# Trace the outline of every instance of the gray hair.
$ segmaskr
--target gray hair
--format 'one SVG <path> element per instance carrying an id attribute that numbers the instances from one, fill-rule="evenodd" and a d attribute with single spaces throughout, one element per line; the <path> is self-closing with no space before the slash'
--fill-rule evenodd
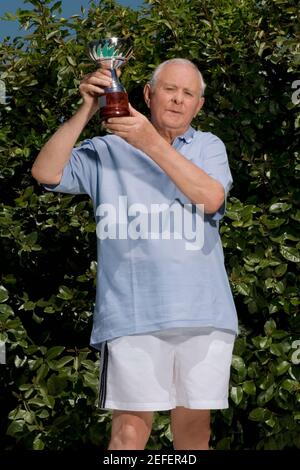
<path id="1" fill-rule="evenodd" d="M 152 75 L 149 82 L 151 88 L 154 89 L 155 86 L 159 75 L 165 66 L 169 65 L 170 64 L 177 64 L 188 65 L 192 67 L 198 74 L 200 83 L 200 96 L 204 96 L 206 85 L 204 81 L 203 77 L 197 66 L 194 63 L 187 59 L 179 58 L 173 58 L 175 59 L 170 59 L 163 62 L 159 65 L 157 66 Z"/>

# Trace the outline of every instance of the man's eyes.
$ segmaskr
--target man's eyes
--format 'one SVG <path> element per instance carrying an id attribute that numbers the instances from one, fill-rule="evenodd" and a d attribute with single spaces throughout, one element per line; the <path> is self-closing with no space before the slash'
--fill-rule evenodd
<path id="1" fill-rule="evenodd" d="M 164 88 L 166 89 L 164 90 L 169 91 L 176 91 L 176 88 L 174 87 L 169 86 Z M 185 89 L 184 94 L 188 96 L 193 97 L 194 95 L 193 93 L 187 90 L 186 91 Z"/>

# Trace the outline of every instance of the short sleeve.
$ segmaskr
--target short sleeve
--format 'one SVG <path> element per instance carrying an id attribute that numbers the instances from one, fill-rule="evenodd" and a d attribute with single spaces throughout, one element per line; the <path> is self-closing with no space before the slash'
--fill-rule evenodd
<path id="1" fill-rule="evenodd" d="M 101 170 L 100 158 L 91 139 L 87 139 L 80 146 L 73 149 L 70 159 L 64 168 L 60 183 L 56 185 L 43 184 L 42 186 L 49 191 L 59 192 L 73 194 L 88 194 L 91 198 L 93 195 L 94 189 L 100 176 Z"/>
<path id="2" fill-rule="evenodd" d="M 232 185 L 233 181 L 229 165 L 228 160 L 226 149 L 224 143 L 217 137 L 212 134 L 209 134 L 208 142 L 203 146 L 203 170 L 210 176 L 222 184 L 225 192 L 225 198 L 223 204 L 214 214 L 210 215 L 213 220 L 219 220 L 225 215 L 227 197 Z"/>

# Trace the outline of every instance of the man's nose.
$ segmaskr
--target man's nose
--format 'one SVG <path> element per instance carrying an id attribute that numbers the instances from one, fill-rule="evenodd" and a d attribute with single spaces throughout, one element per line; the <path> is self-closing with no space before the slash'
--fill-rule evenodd
<path id="1" fill-rule="evenodd" d="M 183 100 L 183 95 L 181 91 L 177 90 L 176 91 L 173 96 L 173 102 L 177 104 L 181 104 Z"/>

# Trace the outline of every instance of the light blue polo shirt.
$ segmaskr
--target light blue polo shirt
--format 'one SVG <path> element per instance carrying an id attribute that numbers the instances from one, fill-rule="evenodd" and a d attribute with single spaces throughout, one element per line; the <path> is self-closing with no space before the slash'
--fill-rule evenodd
<path id="1" fill-rule="evenodd" d="M 223 251 L 219 233 L 219 221 L 225 213 L 226 201 L 216 214 L 202 216 L 202 238 L 198 245 L 190 246 L 195 242 L 198 227 L 196 219 L 198 213 L 195 206 L 177 187 L 163 170 L 146 154 L 114 134 L 85 140 L 79 147 L 73 149 L 71 157 L 64 169 L 61 181 L 58 185 L 43 185 L 46 189 L 58 192 L 74 194 L 87 194 L 92 198 L 97 227 L 97 284 L 91 345 L 99 349 L 102 342 L 126 335 L 139 334 L 179 327 L 211 327 L 227 329 L 237 333 L 237 315 L 224 263 Z M 195 131 L 191 126 L 184 134 L 176 138 L 172 144 L 181 154 L 223 185 L 226 196 L 232 184 L 232 179 L 224 144 L 219 138 L 208 132 Z M 189 221 L 195 233 L 195 240 L 183 230 L 178 234 L 178 220 Z"/>

